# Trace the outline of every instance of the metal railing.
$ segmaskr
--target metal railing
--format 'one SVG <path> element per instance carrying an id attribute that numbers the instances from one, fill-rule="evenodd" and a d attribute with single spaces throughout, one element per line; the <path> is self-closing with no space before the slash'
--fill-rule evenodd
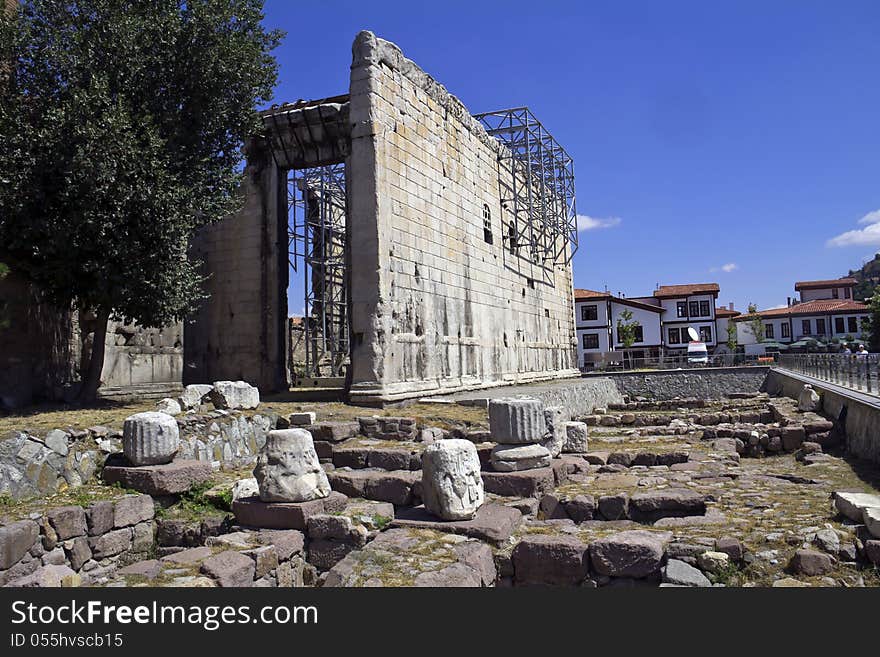
<path id="1" fill-rule="evenodd" d="M 632 357 L 628 355 L 624 356 L 621 352 L 611 352 L 604 354 L 591 355 L 593 359 L 587 361 L 582 368 L 583 373 L 594 372 L 648 370 L 658 370 L 729 367 L 765 365 L 772 365 L 776 363 L 777 354 L 769 353 L 765 355 L 747 355 L 730 353 L 709 355 L 706 362 L 696 362 L 689 360 L 686 353 L 665 354 L 660 356 L 648 357 Z"/>
<path id="2" fill-rule="evenodd" d="M 880 395 L 880 354 L 782 354 L 777 361 L 779 367 L 824 381 L 870 394 Z"/>

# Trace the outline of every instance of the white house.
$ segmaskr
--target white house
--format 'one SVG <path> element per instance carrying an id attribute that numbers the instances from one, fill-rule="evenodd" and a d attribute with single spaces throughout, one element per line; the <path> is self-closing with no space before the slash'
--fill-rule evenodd
<path id="1" fill-rule="evenodd" d="M 575 289 L 575 317 L 578 346 L 578 362 L 581 369 L 590 369 L 603 355 L 624 348 L 618 337 L 618 322 L 625 310 L 633 314 L 629 321 L 638 323 L 636 330 L 636 340 L 629 352 L 632 358 L 637 359 L 658 356 L 663 346 L 660 317 L 663 312 L 662 307 L 642 301 L 615 296 L 608 292 L 601 292 L 584 289 Z"/>
<path id="2" fill-rule="evenodd" d="M 653 293 L 653 299 L 664 309 L 661 326 L 664 346 L 669 350 L 685 350 L 689 342 L 688 328 L 693 328 L 710 351 L 721 342 L 726 342 L 727 338 L 726 334 L 720 338 L 716 321 L 716 303 L 720 288 L 716 282 L 696 284 L 659 286 Z"/>
<path id="3" fill-rule="evenodd" d="M 630 298 L 605 292 L 583 289 L 575 289 L 575 313 L 579 367 L 590 370 L 596 363 L 609 359 L 609 355 L 624 348 L 617 333 L 617 324 L 625 310 L 633 314 L 630 321 L 638 322 L 637 339 L 628 352 L 633 359 L 654 358 L 667 354 L 682 354 L 690 341 L 688 328 L 694 328 L 711 352 L 727 342 L 727 321 L 740 314 L 731 308 L 716 309 L 715 304 L 720 289 L 717 283 L 702 284 L 661 286 L 649 297 Z"/>
<path id="4" fill-rule="evenodd" d="M 729 327 L 733 326 L 736 331 L 737 325 L 733 320 L 742 314 L 738 311 L 734 310 L 732 302 L 728 307 L 722 307 L 716 308 L 715 313 L 716 320 L 718 348 L 718 352 L 729 351 L 727 344 L 729 338 Z"/>
<path id="5" fill-rule="evenodd" d="M 764 351 L 758 344 L 752 326 L 756 315 L 760 318 L 764 339 L 789 344 L 808 337 L 826 341 L 837 339 L 841 341 L 862 339 L 862 322 L 869 317 L 869 310 L 864 303 L 853 300 L 852 291 L 857 282 L 849 277 L 834 280 L 796 282 L 795 290 L 800 293 L 800 300 L 783 307 L 759 311 L 755 314 L 743 315 L 735 319 L 739 344 L 744 345 L 747 353 L 759 353 Z"/>

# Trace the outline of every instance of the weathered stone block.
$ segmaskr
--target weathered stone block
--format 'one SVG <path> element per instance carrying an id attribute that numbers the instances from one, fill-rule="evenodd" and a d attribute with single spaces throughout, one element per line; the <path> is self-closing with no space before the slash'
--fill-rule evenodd
<path id="1" fill-rule="evenodd" d="M 536 399 L 521 398 L 513 399 L 490 399 L 489 408 L 489 416 L 490 430 L 494 441 L 501 444 L 520 444 L 537 443 L 543 440 L 547 430 L 543 403 Z"/>
<path id="2" fill-rule="evenodd" d="M 216 381 L 208 394 L 209 398 L 217 409 L 242 409 L 249 410 L 256 409 L 260 403 L 259 389 L 243 381 Z"/>
<path id="3" fill-rule="evenodd" d="M 185 387 L 179 399 L 181 406 L 185 409 L 192 409 L 197 408 L 206 401 L 209 394 L 213 389 L 213 386 L 206 384 L 192 384 Z"/>
<path id="4" fill-rule="evenodd" d="M 543 493 L 552 491 L 555 486 L 555 478 L 552 468 L 547 467 L 516 472 L 495 472 L 483 471 L 482 476 L 485 492 L 510 497 L 540 497 Z"/>
<path id="5" fill-rule="evenodd" d="M 257 497 L 239 499 L 233 502 L 233 512 L 239 525 L 247 527 L 255 527 L 271 529 L 292 529 L 305 530 L 310 516 L 315 514 L 340 512 L 344 509 L 347 500 L 346 496 L 332 491 L 328 497 L 305 502 L 291 503 L 271 503 L 263 502 Z"/>
<path id="6" fill-rule="evenodd" d="M 101 473 L 105 482 L 109 484 L 119 483 L 126 488 L 134 490 L 153 496 L 174 495 L 184 493 L 194 486 L 210 479 L 212 472 L 210 464 L 204 462 L 188 460 L 179 460 L 168 464 L 133 467 L 106 465 Z"/>
<path id="7" fill-rule="evenodd" d="M 313 446 L 311 433 L 302 429 L 270 430 L 265 444 L 258 457 L 254 475 L 257 480 L 260 492 L 260 499 L 266 502 L 300 502 L 324 498 L 330 494 L 330 485 Z"/>
<path id="8" fill-rule="evenodd" d="M 484 501 L 484 489 L 480 471 L 480 461 L 474 444 L 464 439 L 448 439 L 433 443 L 427 447 L 422 456 L 422 479 L 421 494 L 425 507 L 432 513 L 445 520 L 465 520 L 473 518 Z"/>
<path id="9" fill-rule="evenodd" d="M 132 529 L 127 527 L 122 529 L 117 529 L 97 537 L 93 537 L 89 539 L 89 543 L 94 559 L 100 559 L 119 554 L 128 550 L 131 548 Z"/>
<path id="10" fill-rule="evenodd" d="M 52 509 L 47 512 L 46 516 L 57 537 L 58 542 L 79 536 L 84 536 L 87 532 L 87 527 L 84 509 L 79 506 L 74 505 Z"/>
<path id="11" fill-rule="evenodd" d="M 590 555 L 593 568 L 600 574 L 615 577 L 624 577 L 643 578 L 658 571 L 663 559 L 666 545 L 670 542 L 672 534 L 668 532 L 653 532 L 642 530 L 631 530 L 622 532 L 601 538 L 590 545 Z"/>
<path id="12" fill-rule="evenodd" d="M 577 586 L 585 579 L 589 571 L 589 547 L 572 536 L 532 535 L 523 538 L 515 547 L 512 554 L 515 581 L 519 584 L 546 585 L 560 585 Z"/>
<path id="13" fill-rule="evenodd" d="M 498 545 L 504 544 L 522 521 L 522 515 L 520 511 L 512 507 L 495 504 L 484 504 L 477 511 L 474 519 L 453 521 L 441 521 L 423 507 L 400 509 L 390 524 L 391 528 L 411 528 L 428 529 L 455 534 L 477 539 Z"/>
<path id="14" fill-rule="evenodd" d="M 152 465 L 170 463 L 179 448 L 179 431 L 177 421 L 167 413 L 153 412 L 146 412 L 133 415 L 125 419 L 123 427 L 123 435 L 122 442 L 124 455 L 132 466 Z"/>
<path id="15" fill-rule="evenodd" d="M 586 423 L 582 422 L 565 422 L 564 425 L 566 435 L 562 451 L 566 453 L 586 453 L 588 450 L 588 427 Z"/>
<path id="16" fill-rule="evenodd" d="M 207 558 L 203 561 L 200 570 L 203 573 L 214 579 L 220 587 L 249 587 L 253 585 L 256 568 L 255 560 L 245 554 L 236 551 L 228 550 Z"/>
<path id="17" fill-rule="evenodd" d="M 679 517 L 697 515 L 704 515 L 706 510 L 706 497 L 690 489 L 678 488 L 680 489 L 667 488 L 663 489 L 651 490 L 636 493 L 630 496 L 628 508 L 629 518 L 638 522 L 652 522 L 665 517 Z"/>
<path id="18" fill-rule="evenodd" d="M 39 535 L 39 526 L 31 520 L 23 520 L 5 525 L 0 528 L 0 570 L 5 570 L 10 568 L 24 557 L 36 542 Z"/>
<path id="19" fill-rule="evenodd" d="M 150 495 L 127 495 L 115 501 L 114 520 L 114 528 L 120 528 L 137 524 L 145 521 L 152 520 L 155 514 L 155 510 L 153 500 Z"/>
<path id="20" fill-rule="evenodd" d="M 565 423 L 571 419 L 571 415 L 564 406 L 552 406 L 544 408 L 545 422 L 547 432 L 541 443 L 550 453 L 552 458 L 557 458 L 562 451 L 566 440 L 566 430 Z"/>
<path id="21" fill-rule="evenodd" d="M 513 472 L 548 467 L 551 462 L 551 452 L 541 444 L 499 444 L 491 451 L 490 462 L 494 470 L 498 472 Z"/>
<path id="22" fill-rule="evenodd" d="M 86 514 L 89 536 L 96 536 L 110 531 L 114 527 L 115 511 L 113 502 L 109 501 L 99 501 L 91 504 L 88 508 Z"/>

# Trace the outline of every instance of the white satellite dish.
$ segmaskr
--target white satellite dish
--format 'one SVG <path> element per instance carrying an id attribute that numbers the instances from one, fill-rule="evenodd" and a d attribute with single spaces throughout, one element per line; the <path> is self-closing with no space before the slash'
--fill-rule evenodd
<path id="1" fill-rule="evenodd" d="M 699 341 L 699 335 L 697 331 L 692 327 L 688 327 L 688 333 L 692 341 Z"/>

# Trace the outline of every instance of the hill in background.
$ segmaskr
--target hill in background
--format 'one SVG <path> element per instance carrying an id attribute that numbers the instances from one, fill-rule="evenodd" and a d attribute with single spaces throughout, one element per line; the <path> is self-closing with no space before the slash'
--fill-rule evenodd
<path id="1" fill-rule="evenodd" d="M 864 300 L 873 295 L 875 290 L 880 284 L 880 253 L 877 253 L 873 259 L 865 263 L 860 269 L 849 271 L 848 276 L 855 278 L 858 282 L 853 295 L 856 300 Z"/>

